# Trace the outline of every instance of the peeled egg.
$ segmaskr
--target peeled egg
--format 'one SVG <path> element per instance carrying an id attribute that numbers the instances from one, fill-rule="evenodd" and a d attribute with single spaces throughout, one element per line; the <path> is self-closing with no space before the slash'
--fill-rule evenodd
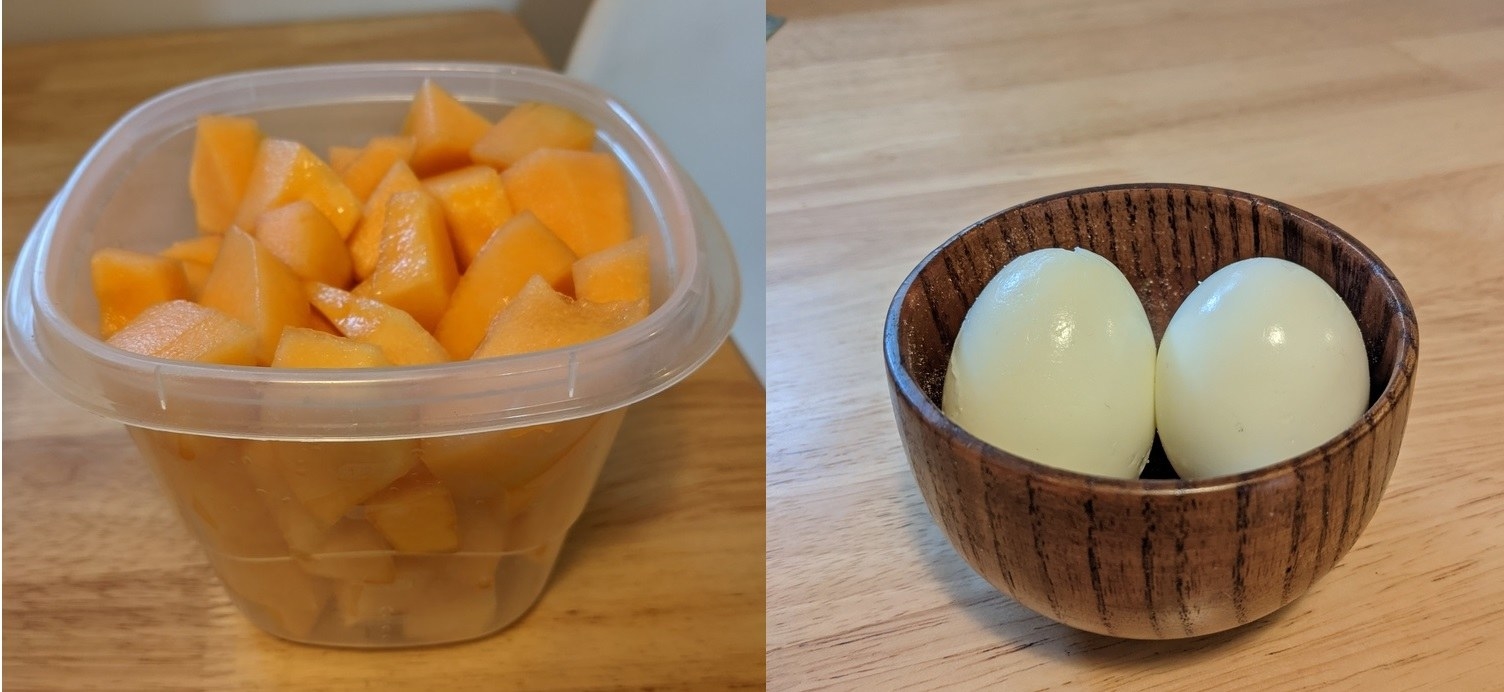
<path id="1" fill-rule="evenodd" d="M 947 416 L 976 437 L 1015 455 L 1062 469 L 1110 477 L 1136 478 L 1142 469 L 1154 439 L 1154 338 L 1141 302 L 1121 272 L 1107 260 L 1087 250 L 1042 249 L 1017 257 L 989 282 L 965 316 L 952 352 L 941 407 Z"/>
<path id="2" fill-rule="evenodd" d="M 1349 428 L 1368 407 L 1369 372 L 1364 340 L 1348 307 L 1325 281 L 1298 264 L 1275 258 L 1255 258 L 1234 263 L 1215 272 L 1190 293 L 1174 315 L 1160 342 L 1156 376 L 1157 423 L 1162 446 L 1181 478 L 1194 479 L 1253 470 L 1309 451 Z"/>

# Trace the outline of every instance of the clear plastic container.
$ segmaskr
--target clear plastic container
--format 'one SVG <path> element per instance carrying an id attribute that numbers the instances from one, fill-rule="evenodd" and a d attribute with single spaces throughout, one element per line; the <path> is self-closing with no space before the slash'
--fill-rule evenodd
<path id="1" fill-rule="evenodd" d="M 547 71 L 503 65 L 402 63 L 333 65 L 237 74 L 191 84 L 156 97 L 124 116 L 89 152 L 34 227 L 11 275 L 5 325 L 18 360 L 38 379 L 75 404 L 125 424 L 241 610 L 262 629 L 286 639 L 325 645 L 368 647 L 426 645 L 482 637 L 515 621 L 539 598 L 566 534 L 581 513 L 628 406 L 679 382 L 711 356 L 728 334 L 738 304 L 736 268 L 727 239 L 705 200 L 648 131 L 619 103 L 591 87 Z M 636 231 L 653 239 L 654 310 L 646 319 L 613 335 L 575 347 L 497 359 L 374 370 L 300 370 L 204 365 L 139 356 L 109 347 L 97 338 L 97 307 L 87 278 L 90 253 L 104 246 L 156 251 L 195 232 L 187 179 L 195 118 L 209 112 L 254 116 L 268 135 L 301 140 L 317 152 L 332 144 L 354 145 L 398 129 L 410 97 L 429 77 L 492 120 L 516 103 L 532 100 L 563 104 L 595 122 L 598 150 L 613 152 L 626 170 Z"/>

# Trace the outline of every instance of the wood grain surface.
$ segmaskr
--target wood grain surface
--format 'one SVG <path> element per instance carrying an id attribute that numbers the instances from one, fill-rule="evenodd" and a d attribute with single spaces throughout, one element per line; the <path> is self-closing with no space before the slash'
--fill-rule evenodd
<path id="1" fill-rule="evenodd" d="M 1219 189 L 1158 184 L 1092 188 L 1033 201 L 989 217 L 948 242 L 900 287 L 884 329 L 884 353 L 898 427 L 919 489 L 931 514 L 969 565 L 998 589 L 1032 610 L 1079 629 L 1135 639 L 1174 639 L 1217 633 L 1263 617 L 1299 597 L 1346 554 L 1374 514 L 1397 460 L 1416 375 L 1418 331 L 1414 312 L 1390 271 L 1338 228 L 1273 200 Z M 1353 313 L 1369 352 L 1370 408 L 1342 434 L 1289 462 L 1241 474 L 1189 482 L 1146 473 L 1148 481 L 1096 478 L 1046 467 L 986 444 L 948 419 L 940 410 L 951 353 L 968 310 L 1009 261 L 1033 250 L 1081 247 L 1116 264 L 1145 308 L 1153 335 L 1160 338 L 1185 297 L 1216 270 L 1249 257 L 1277 257 L 1301 264 L 1332 285 Z M 1157 443 L 1149 454 L 1151 468 L 1171 466 Z M 1300 391 L 1276 377 L 1275 391 Z M 1089 434 L 1089 421 L 1077 420 L 1079 434 Z"/>
<path id="2" fill-rule="evenodd" d="M 18 367 L 7 348 L 4 363 L 4 679 L 6 690 L 380 689 L 693 689 L 759 687 L 763 684 L 763 390 L 729 342 L 696 374 L 669 391 L 631 409 L 588 508 L 576 526 L 543 599 L 521 622 L 491 638 L 449 647 L 381 652 L 334 650 L 290 644 L 261 633 L 236 611 L 120 426 L 82 412 L 53 395 Z M 287 65 L 366 60 L 457 60 L 543 64 L 536 46 L 510 16 L 482 12 L 281 26 L 5 47 L 4 55 L 4 237 L 6 277 L 27 232 L 44 205 L 95 139 L 131 106 L 171 86 L 224 72 Z"/>
<path id="3" fill-rule="evenodd" d="M 1504 490 L 1504 369 L 1497 355 L 1504 325 L 1504 6 L 1492 0 L 1335 0 L 1187 3 L 1158 0 L 986 0 L 773 2 L 768 10 L 788 20 L 768 44 L 768 239 L 769 289 L 768 686 L 779 689 L 1038 688 L 1139 689 L 1498 689 L 1504 677 Z M 965 564 L 926 510 L 904 456 L 884 385 L 881 340 L 885 312 L 896 288 L 926 254 L 962 228 L 1005 207 L 1064 189 L 1134 181 L 1185 182 L 1244 190 L 1292 203 L 1350 231 L 1391 266 L 1416 306 L 1424 342 L 1408 428 L 1387 493 L 1352 551 L 1295 603 L 1243 628 L 1195 639 L 1146 643 L 1091 634 L 1052 623 L 997 592 Z"/>

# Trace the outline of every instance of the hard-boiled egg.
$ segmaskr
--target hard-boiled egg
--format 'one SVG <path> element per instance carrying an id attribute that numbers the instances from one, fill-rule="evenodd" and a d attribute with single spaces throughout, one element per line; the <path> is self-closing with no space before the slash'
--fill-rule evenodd
<path id="1" fill-rule="evenodd" d="M 1156 385 L 1157 424 L 1163 448 L 1181 478 L 1194 479 L 1253 470 L 1311 450 L 1353 425 L 1369 404 L 1369 368 L 1363 338 L 1349 308 L 1324 280 L 1297 264 L 1275 258 L 1255 258 L 1234 263 L 1215 272 L 1190 293 L 1174 315 L 1161 340 L 1157 362 Z"/>
<path id="2" fill-rule="evenodd" d="M 986 286 L 965 317 L 952 352 L 942 402 L 943 413 L 973 435 L 1012 454 L 1055 467 L 1090 474 L 1122 478 L 1138 477 L 1154 439 L 1154 384 L 1155 344 L 1141 301 L 1120 271 L 1104 258 L 1086 250 L 1043 249 L 1015 258 Z"/>

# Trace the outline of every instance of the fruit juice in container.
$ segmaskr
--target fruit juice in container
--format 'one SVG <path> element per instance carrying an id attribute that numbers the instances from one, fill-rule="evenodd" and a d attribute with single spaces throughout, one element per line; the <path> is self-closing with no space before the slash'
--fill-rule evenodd
<path id="1" fill-rule="evenodd" d="M 673 385 L 705 362 L 725 339 L 738 306 L 736 267 L 725 235 L 705 200 L 650 133 L 619 103 L 591 87 L 547 71 L 502 65 L 395 63 L 320 66 L 237 74 L 191 84 L 156 97 L 127 114 L 88 153 L 35 225 L 11 274 L 5 326 L 18 359 L 31 374 L 74 404 L 123 423 L 238 607 L 260 628 L 285 639 L 332 646 L 379 647 L 437 644 L 485 636 L 517 620 L 539 599 L 569 529 L 586 503 L 629 406 Z M 488 359 L 365 369 L 311 369 L 218 365 L 160 359 L 114 348 L 100 339 L 100 309 L 89 283 L 91 254 L 106 247 L 153 253 L 194 233 L 195 211 L 187 186 L 198 116 L 211 113 L 254 118 L 265 132 L 304 143 L 315 152 L 393 132 L 426 78 L 493 122 L 521 102 L 561 105 L 591 121 L 597 130 L 591 149 L 610 154 L 623 168 L 634 231 L 649 247 L 653 289 L 649 314 L 622 330 L 574 346 Z"/>

